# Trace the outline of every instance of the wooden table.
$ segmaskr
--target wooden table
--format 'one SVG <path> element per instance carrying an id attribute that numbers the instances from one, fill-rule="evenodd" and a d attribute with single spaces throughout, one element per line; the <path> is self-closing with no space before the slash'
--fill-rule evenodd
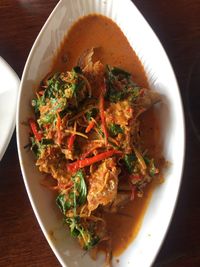
<path id="1" fill-rule="evenodd" d="M 164 243 L 158 256 L 153 266 L 178 266 L 187 267 L 200 266 L 200 178 L 198 173 L 200 164 L 199 142 L 194 133 L 188 114 L 187 90 L 193 90 L 188 85 L 192 65 L 200 51 L 200 0 L 134 0 L 134 2 L 146 18 L 160 39 L 169 56 L 175 71 L 178 80 L 185 109 L 186 121 L 187 144 L 185 165 L 182 185 L 178 202 L 172 222 Z M 18 160 L 16 144 L 16 138 L 14 133 L 7 151 L 0 165 L 0 266 L 17 266 L 21 267 L 26 266 L 37 266 L 39 267 L 60 266 L 57 260 L 50 249 L 39 227 L 29 202 L 23 182 Z M 0 0 L 0 55 L 10 64 L 20 77 L 27 57 L 33 43 L 39 31 L 50 13 L 58 1 L 54 0 Z"/>

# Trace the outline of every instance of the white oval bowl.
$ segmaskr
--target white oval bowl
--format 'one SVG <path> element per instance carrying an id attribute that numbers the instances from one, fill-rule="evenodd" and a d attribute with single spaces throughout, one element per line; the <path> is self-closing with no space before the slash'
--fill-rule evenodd
<path id="1" fill-rule="evenodd" d="M 118 258 L 120 260 L 117 264 L 115 257 L 113 260 L 113 266 L 123 267 L 128 266 L 136 267 L 140 266 L 144 267 L 151 266 L 159 250 L 171 220 L 175 206 L 179 190 L 182 173 L 184 157 L 184 143 L 185 145 L 183 111 L 178 87 L 175 76 L 167 56 L 163 48 L 158 39 L 150 27 L 141 14 L 130 0 L 84 0 L 61 0 L 55 8 L 39 34 L 32 48 L 26 63 L 22 77 L 18 102 L 17 115 L 17 136 L 18 150 L 21 168 L 27 192 L 34 211 L 41 228 L 46 238 L 59 261 L 64 266 L 80 266 L 85 267 L 102 266 L 103 257 L 99 257 L 97 261 L 93 261 L 87 253 L 83 258 L 83 253 L 79 247 L 76 240 L 72 239 L 63 224 L 55 203 L 55 198 L 52 193 L 47 190 L 40 185 L 41 175 L 35 165 L 35 161 L 32 154 L 24 149 L 24 145 L 28 143 L 28 127 L 21 124 L 33 115 L 30 106 L 31 99 L 34 97 L 34 88 L 36 88 L 41 80 L 49 71 L 55 54 L 68 30 L 74 22 L 83 16 L 93 13 L 98 13 L 107 16 L 117 23 L 126 36 L 130 44 L 135 51 L 143 65 L 149 82 L 150 87 L 164 95 L 164 100 L 159 110 L 159 116 L 162 128 L 163 148 L 165 158 L 173 164 L 171 166 L 165 174 L 165 182 L 154 191 L 153 196 L 144 217 L 141 228 L 136 238 Z M 49 233 L 53 232 L 53 236 Z"/>

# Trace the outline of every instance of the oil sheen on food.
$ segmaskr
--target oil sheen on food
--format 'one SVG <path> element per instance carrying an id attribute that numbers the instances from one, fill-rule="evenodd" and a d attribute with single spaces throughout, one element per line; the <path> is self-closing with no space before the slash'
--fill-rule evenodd
<path id="1" fill-rule="evenodd" d="M 86 49 L 95 47 L 97 52 L 95 56 L 104 64 L 120 67 L 130 72 L 133 76 L 135 82 L 144 87 L 148 87 L 147 79 L 143 68 L 136 54 L 130 45 L 127 39 L 117 25 L 112 20 L 100 15 L 90 15 L 81 19 L 72 26 L 61 46 L 54 61 L 52 68 L 53 71 L 63 71 L 70 70 L 77 65 L 78 58 Z M 111 233 L 112 238 L 112 250 L 114 255 L 119 255 L 130 243 L 136 236 L 139 230 L 154 187 L 157 181 L 146 187 L 145 193 L 143 198 L 136 197 L 134 201 L 129 202 L 118 214 L 110 214 L 105 218 L 108 224 L 108 228 Z M 141 128 L 142 126 L 143 139 L 152 156 L 158 161 L 160 157 L 160 142 L 158 141 L 159 131 L 159 124 L 156 118 L 156 113 L 152 107 L 148 112 L 142 115 Z"/>

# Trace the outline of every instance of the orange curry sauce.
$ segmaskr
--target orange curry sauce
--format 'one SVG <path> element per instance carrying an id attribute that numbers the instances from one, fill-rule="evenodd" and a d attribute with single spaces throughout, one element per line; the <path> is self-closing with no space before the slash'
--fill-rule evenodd
<path id="1" fill-rule="evenodd" d="M 144 87 L 148 87 L 148 84 L 143 67 L 136 54 L 131 47 L 127 39 L 117 25 L 112 20 L 100 15 L 90 15 L 80 19 L 72 26 L 64 40 L 58 52 L 53 64 L 52 71 L 63 71 L 70 70 L 76 65 L 80 55 L 89 48 L 98 48 L 96 56 L 103 64 L 107 64 L 123 68 L 131 73 L 135 82 Z M 124 250 L 137 234 L 142 222 L 143 217 L 154 188 L 157 182 L 152 182 L 145 190 L 143 198 L 134 197 L 136 198 L 132 201 L 131 201 L 122 209 L 116 214 L 110 214 L 105 217 L 112 237 L 112 251 L 114 255 L 118 255 Z M 158 161 L 160 157 L 160 145 L 158 141 L 159 131 L 159 126 L 153 107 L 141 116 L 141 136 L 144 141 L 146 148 L 149 149 L 151 155 Z"/>

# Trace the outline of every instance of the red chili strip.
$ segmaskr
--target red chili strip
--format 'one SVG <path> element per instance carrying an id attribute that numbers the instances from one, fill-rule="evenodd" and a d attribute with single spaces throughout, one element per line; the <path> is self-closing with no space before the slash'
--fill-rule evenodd
<path id="1" fill-rule="evenodd" d="M 74 143 L 76 136 L 75 134 L 72 134 L 69 139 L 68 144 L 68 148 L 71 152 L 72 151 Z"/>
<path id="2" fill-rule="evenodd" d="M 81 168 L 83 168 L 87 166 L 89 166 L 97 162 L 105 159 L 114 155 L 115 154 L 120 154 L 123 152 L 116 150 L 110 150 L 99 154 L 95 156 L 90 158 L 86 158 L 81 160 L 78 160 L 75 162 L 68 164 L 67 169 L 70 172 L 74 172 Z"/>
<path id="3" fill-rule="evenodd" d="M 101 92 L 99 103 L 100 116 L 102 124 L 102 129 L 104 134 L 105 140 L 105 145 L 107 145 L 108 141 L 107 142 L 108 137 L 108 133 L 106 125 L 105 117 L 104 108 L 104 97 L 102 93 Z"/>
<path id="4" fill-rule="evenodd" d="M 85 131 L 85 133 L 89 133 L 91 131 L 95 124 L 95 121 L 93 120 L 91 120 L 88 125 Z"/>
<path id="5" fill-rule="evenodd" d="M 38 133 L 37 124 L 33 119 L 29 119 L 29 123 L 32 131 L 35 137 L 38 141 L 41 141 L 42 137 L 43 137 L 41 133 L 39 131 Z"/>
<path id="6" fill-rule="evenodd" d="M 95 146 L 81 155 L 80 158 L 81 160 L 84 159 L 89 156 L 92 152 L 98 148 L 101 148 L 103 146 L 101 145 L 97 145 Z"/>

